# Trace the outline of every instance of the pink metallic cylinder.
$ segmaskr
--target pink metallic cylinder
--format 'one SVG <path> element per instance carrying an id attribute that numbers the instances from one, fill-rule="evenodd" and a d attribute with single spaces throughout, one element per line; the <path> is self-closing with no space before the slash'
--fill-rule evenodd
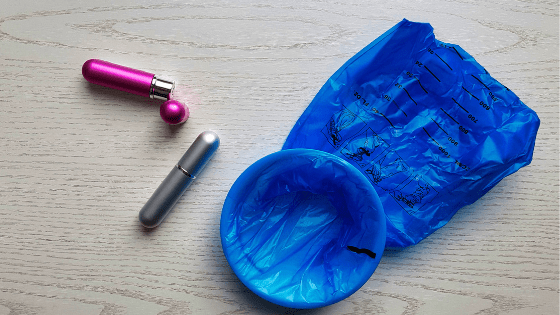
<path id="1" fill-rule="evenodd" d="M 169 99 L 173 91 L 175 85 L 173 81 L 160 78 L 153 74 L 147 72 L 126 67 L 96 59 L 90 59 L 83 64 L 82 73 L 85 79 L 91 83 L 115 89 L 134 94 L 146 97 L 165 100 Z"/>

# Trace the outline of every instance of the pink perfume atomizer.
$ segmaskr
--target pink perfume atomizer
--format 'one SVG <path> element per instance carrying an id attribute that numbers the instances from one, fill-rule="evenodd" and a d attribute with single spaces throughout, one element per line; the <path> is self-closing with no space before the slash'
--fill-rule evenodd
<path id="1" fill-rule="evenodd" d="M 166 101 L 160 107 L 160 114 L 163 120 L 169 124 L 179 124 L 185 122 L 189 116 L 189 111 L 187 106 L 175 100 L 171 100 L 175 86 L 175 82 L 147 72 L 126 67 L 96 59 L 90 59 L 83 64 L 82 73 L 85 79 L 91 83 L 142 96 Z"/>

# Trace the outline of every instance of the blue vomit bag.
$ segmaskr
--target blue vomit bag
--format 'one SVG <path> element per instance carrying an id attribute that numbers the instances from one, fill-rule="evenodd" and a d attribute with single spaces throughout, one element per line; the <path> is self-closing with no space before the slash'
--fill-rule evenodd
<path id="1" fill-rule="evenodd" d="M 506 176 L 531 162 L 539 121 L 536 113 L 529 108 L 511 91 L 497 81 L 467 53 L 458 46 L 436 40 L 431 25 L 403 20 L 351 58 L 328 80 L 296 123 L 282 149 L 306 148 L 324 151 L 345 159 L 367 177 L 379 195 L 387 220 L 386 247 L 404 247 L 417 243 L 447 223 L 460 208 L 476 201 Z"/>
<path id="2" fill-rule="evenodd" d="M 380 262 L 386 239 L 386 219 L 379 197 L 368 179 L 357 169 L 341 158 L 322 151 L 306 149 L 281 150 L 264 157 L 253 164 L 242 173 L 232 186 L 224 203 L 220 224 L 220 232 L 224 254 L 233 271 L 246 286 L 259 296 L 279 305 L 295 308 L 316 308 L 335 303 L 351 295 L 367 282 Z"/>

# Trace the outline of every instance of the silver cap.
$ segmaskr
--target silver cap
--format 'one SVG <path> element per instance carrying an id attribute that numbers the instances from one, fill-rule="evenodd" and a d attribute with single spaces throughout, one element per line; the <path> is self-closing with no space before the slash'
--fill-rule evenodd
<path id="1" fill-rule="evenodd" d="M 218 135 L 211 131 L 205 131 L 199 135 L 190 147 L 179 161 L 178 164 L 182 170 L 191 176 L 196 177 L 203 169 L 219 146 L 220 141 Z"/>

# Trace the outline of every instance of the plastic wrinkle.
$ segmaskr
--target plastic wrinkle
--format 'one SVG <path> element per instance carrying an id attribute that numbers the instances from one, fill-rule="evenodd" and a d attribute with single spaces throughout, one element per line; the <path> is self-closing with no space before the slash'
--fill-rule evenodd
<path id="1" fill-rule="evenodd" d="M 355 292 L 367 281 L 378 265 L 385 245 L 385 216 L 378 196 L 366 177 L 347 162 L 331 154 L 315 150 L 297 149 L 278 152 L 265 157 L 252 165 L 238 178 L 230 190 L 223 207 L 220 228 L 223 249 L 230 266 L 243 283 L 258 295 L 276 304 L 294 308 L 311 308 L 324 306 L 340 301 Z M 376 254 L 375 258 L 349 250 L 348 246 L 366 249 Z"/>
<path id="2" fill-rule="evenodd" d="M 387 247 L 404 247 L 415 244 L 446 224 L 460 208 L 476 201 L 504 178 L 531 162 L 538 128 L 540 123 L 538 116 L 519 99 L 513 92 L 497 81 L 471 56 L 459 46 L 436 40 L 431 25 L 403 20 L 355 55 L 330 77 L 296 123 L 285 141 L 283 149 L 308 148 L 331 153 L 347 161 L 365 175 L 377 191 L 387 217 Z"/>

